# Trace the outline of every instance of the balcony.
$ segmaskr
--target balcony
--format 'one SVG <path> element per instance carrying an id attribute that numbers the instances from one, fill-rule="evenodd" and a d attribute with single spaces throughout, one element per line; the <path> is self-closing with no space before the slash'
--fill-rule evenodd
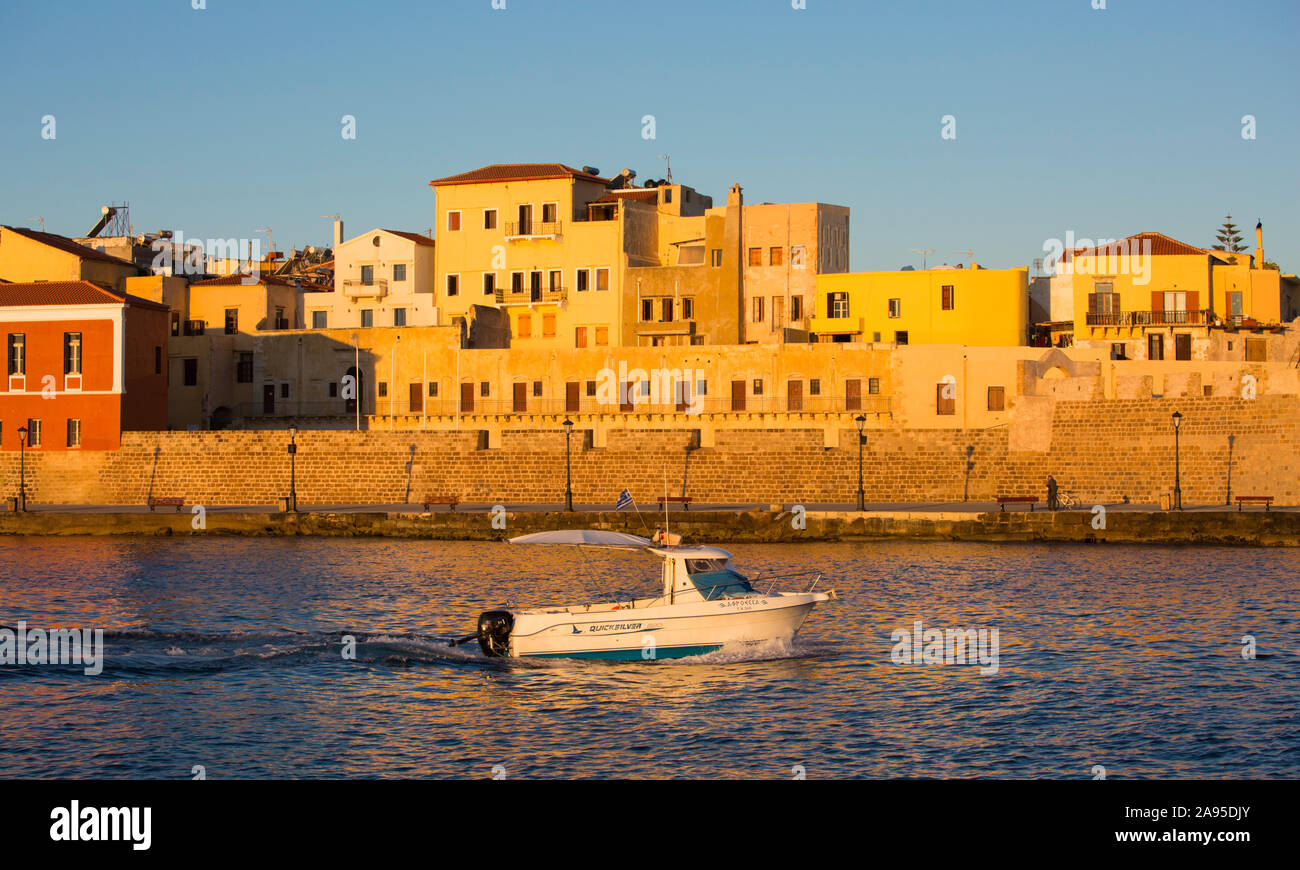
<path id="1" fill-rule="evenodd" d="M 563 304 L 567 302 L 568 288 L 561 286 L 544 288 L 525 288 L 519 292 L 497 289 L 495 293 L 496 305 L 507 306 L 543 304 Z"/>
<path id="2" fill-rule="evenodd" d="M 382 298 L 388 294 L 388 279 L 378 279 L 366 284 L 360 279 L 345 279 L 342 284 L 342 293 L 349 298 L 363 298 L 367 297 Z"/>
<path id="3" fill-rule="evenodd" d="M 1109 312 L 1090 312 L 1086 314 L 1086 325 L 1104 327 L 1129 327 L 1191 325 L 1205 325 L 1208 321 L 1208 309 L 1199 310 L 1152 310 Z"/>
<path id="4" fill-rule="evenodd" d="M 507 240 L 550 239 L 556 239 L 562 234 L 562 222 L 557 220 L 551 221 L 529 220 L 527 221 L 506 221 L 504 225 L 504 235 Z"/>

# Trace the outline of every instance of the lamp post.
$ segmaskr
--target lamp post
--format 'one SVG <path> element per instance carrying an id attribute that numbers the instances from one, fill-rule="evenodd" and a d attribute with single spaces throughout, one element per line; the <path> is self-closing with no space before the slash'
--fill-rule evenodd
<path id="1" fill-rule="evenodd" d="M 863 454 L 866 438 L 864 431 L 864 427 L 866 420 L 865 416 L 860 414 L 854 419 L 857 425 L 859 453 L 858 472 L 857 511 L 861 512 L 865 511 L 865 495 L 863 475 Z"/>
<path id="2" fill-rule="evenodd" d="M 1228 448 L 1227 489 L 1227 493 L 1225 497 L 1225 506 L 1230 505 L 1231 499 L 1231 485 L 1232 463 L 1233 448 L 1235 439 L 1235 435 L 1229 433 L 1228 438 Z"/>
<path id="3" fill-rule="evenodd" d="M 20 484 L 18 504 L 18 508 L 20 512 L 26 512 L 25 473 L 25 447 L 28 430 L 26 427 L 21 427 L 17 430 L 20 438 Z"/>
<path id="4" fill-rule="evenodd" d="M 289 427 L 290 442 L 287 448 L 290 460 L 291 468 L 291 474 L 289 500 L 289 510 L 292 512 L 298 512 L 296 490 L 296 426 Z"/>
<path id="5" fill-rule="evenodd" d="M 1182 417 L 1180 412 L 1175 411 L 1172 416 L 1175 433 L 1175 484 L 1173 498 L 1173 506 L 1175 510 L 1182 511 L 1180 477 L 1180 467 L 1179 434 Z"/>
<path id="6" fill-rule="evenodd" d="M 571 485 L 571 452 L 570 437 L 574 425 L 572 421 L 566 417 L 563 423 L 566 439 L 566 472 L 565 509 L 569 512 L 573 512 L 573 495 Z"/>

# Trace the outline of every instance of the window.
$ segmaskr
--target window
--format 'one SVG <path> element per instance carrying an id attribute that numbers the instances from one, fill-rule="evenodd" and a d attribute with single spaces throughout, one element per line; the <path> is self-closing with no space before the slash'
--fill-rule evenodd
<path id="1" fill-rule="evenodd" d="M 388 396 L 388 382 L 378 382 L 377 387 L 377 396 L 380 398 L 384 398 Z"/>
<path id="2" fill-rule="evenodd" d="M 713 267 L 721 267 L 723 262 L 723 253 L 722 249 L 715 249 L 717 248 L 711 250 L 711 261 Z"/>
<path id="3" fill-rule="evenodd" d="M 531 338 L 531 314 L 527 313 L 522 313 L 518 315 L 516 329 L 518 338 Z"/>
<path id="4" fill-rule="evenodd" d="M 480 393 L 481 397 L 490 397 L 490 383 L 485 381 L 480 383 Z"/>
<path id="5" fill-rule="evenodd" d="M 753 247 L 748 249 L 748 266 L 762 266 L 762 249 L 758 247 Z"/>
<path id="6" fill-rule="evenodd" d="M 651 322 L 653 319 L 653 306 L 654 300 L 650 299 L 643 299 L 641 306 L 641 322 Z"/>
<path id="7" fill-rule="evenodd" d="M 373 327 L 374 318 L 373 317 L 374 312 L 370 309 L 363 309 L 361 312 L 361 326 L 365 328 Z"/>
<path id="8" fill-rule="evenodd" d="M 524 288 L 523 281 L 523 272 L 517 271 L 511 273 L 511 292 L 517 294 L 522 293 Z"/>
<path id="9" fill-rule="evenodd" d="M 447 214 L 447 231 L 459 231 L 461 228 L 461 211 L 449 211 Z"/>
<path id="10" fill-rule="evenodd" d="M 1246 361 L 1257 362 L 1267 362 L 1267 347 L 1268 343 L 1267 339 L 1261 338 L 1257 339 L 1253 338 L 1246 338 L 1245 357 Z"/>
<path id="11" fill-rule="evenodd" d="M 82 371 L 81 332 L 64 333 L 64 374 L 80 375 Z"/>
<path id="12" fill-rule="evenodd" d="M 459 291 L 459 274 L 448 274 L 446 277 L 446 295 L 449 297 L 454 297 L 458 295 Z"/>
<path id="13" fill-rule="evenodd" d="M 407 278 L 407 264 L 394 264 L 392 268 L 393 282 L 404 282 Z"/>
<path id="14" fill-rule="evenodd" d="M 1148 360 L 1163 360 L 1164 356 L 1163 335 L 1158 333 L 1148 334 Z"/>
<path id="15" fill-rule="evenodd" d="M 534 381 L 532 385 L 532 395 L 536 397 L 542 396 L 542 391 L 543 385 L 541 381 Z"/>
<path id="16" fill-rule="evenodd" d="M 586 292 L 589 288 L 589 271 L 585 269 L 578 269 L 576 273 L 576 288 L 578 292 Z"/>
<path id="17" fill-rule="evenodd" d="M 849 296 L 847 292 L 834 292 L 827 295 L 827 318 L 845 318 L 849 317 Z"/>
<path id="18" fill-rule="evenodd" d="M 170 319 L 170 334 L 173 336 L 181 336 L 181 327 L 180 312 L 172 312 Z"/>
<path id="19" fill-rule="evenodd" d="M 597 390 L 597 382 L 590 380 L 586 382 L 585 392 L 588 397 L 595 397 Z"/>
<path id="20" fill-rule="evenodd" d="M 438 384 L 435 380 L 428 383 L 428 396 L 432 398 L 437 398 L 439 393 L 438 388 Z"/>
<path id="21" fill-rule="evenodd" d="M 907 345 L 909 341 L 908 331 L 902 330 L 898 331 L 895 331 L 895 336 L 894 340 L 897 345 Z"/>
<path id="22" fill-rule="evenodd" d="M 784 261 L 784 249 L 781 247 L 771 247 L 769 251 L 769 265 L 776 266 L 783 265 Z"/>
<path id="23" fill-rule="evenodd" d="M 562 291 L 562 270 L 550 270 L 548 273 L 548 288 L 552 293 Z"/>
<path id="24" fill-rule="evenodd" d="M 238 331 L 238 308 L 226 308 L 224 314 L 224 326 L 225 334 L 236 334 Z"/>
<path id="25" fill-rule="evenodd" d="M 81 419 L 71 418 L 67 420 L 67 447 L 72 448 L 81 446 Z"/>
<path id="26" fill-rule="evenodd" d="M 595 327 L 595 346 L 608 346 L 608 327 L 603 326 Z"/>
<path id="27" fill-rule="evenodd" d="M 674 300 L 671 298 L 665 298 L 661 300 L 661 322 L 670 322 L 673 320 L 674 306 Z"/>
<path id="28" fill-rule="evenodd" d="M 812 396 L 820 395 L 820 379 L 810 379 L 809 384 L 809 394 Z"/>
<path id="29" fill-rule="evenodd" d="M 362 285 L 369 286 L 373 285 L 374 279 L 374 269 L 373 265 L 363 265 L 361 268 L 361 281 Z"/>
<path id="30" fill-rule="evenodd" d="M 555 337 L 556 321 L 556 316 L 553 314 L 544 314 L 542 320 L 543 338 L 551 338 Z"/>
<path id="31" fill-rule="evenodd" d="M 673 199 L 673 192 L 671 188 L 664 188 L 662 192 L 663 192 L 663 201 L 666 205 L 672 203 Z"/>
<path id="32" fill-rule="evenodd" d="M 286 382 L 280 384 L 280 397 L 286 399 L 290 397 L 290 384 Z"/>
<path id="33" fill-rule="evenodd" d="M 393 311 L 394 327 L 402 327 L 406 326 L 406 308 L 395 308 Z"/>
<path id="34" fill-rule="evenodd" d="M 693 297 L 684 297 L 681 301 L 681 318 L 688 320 L 694 318 L 694 302 Z"/>
<path id="35" fill-rule="evenodd" d="M 936 386 L 936 414 L 946 416 L 955 414 L 956 399 L 955 394 L 955 384 L 948 382 L 939 382 Z"/>
<path id="36" fill-rule="evenodd" d="M 891 318 L 897 318 L 901 317 L 901 298 L 892 298 L 888 300 L 888 316 Z"/>
<path id="37" fill-rule="evenodd" d="M 805 247 L 801 245 L 796 245 L 791 247 L 791 266 L 796 269 L 800 269 L 804 268 L 806 251 Z"/>
<path id="38" fill-rule="evenodd" d="M 485 209 L 483 213 L 483 229 L 490 230 L 497 228 L 498 213 L 497 209 Z"/>
<path id="39" fill-rule="evenodd" d="M 337 398 L 338 394 L 338 382 L 330 382 L 328 386 L 328 398 Z"/>
<path id="40" fill-rule="evenodd" d="M 791 297 L 791 322 L 797 322 L 803 319 L 803 297 L 795 295 Z"/>
<path id="41" fill-rule="evenodd" d="M 1111 349 L 1110 359 L 1115 360 L 1123 360 L 1127 359 L 1127 347 L 1125 343 L 1121 342 L 1112 342 Z M 1228 348 L 1231 349 L 1231 341 Z"/>
<path id="42" fill-rule="evenodd" d="M 609 291 L 609 286 L 610 270 L 607 268 L 598 268 L 596 271 L 596 291 Z"/>
<path id="43" fill-rule="evenodd" d="M 284 315 L 285 308 L 281 307 L 276 307 L 275 311 L 274 324 L 275 329 L 289 329 L 289 324 Z"/>
<path id="44" fill-rule="evenodd" d="M 873 395 L 878 395 L 880 391 L 880 383 L 879 378 L 873 377 L 868 379 L 868 394 Z"/>
<path id="45" fill-rule="evenodd" d="M 27 375 L 27 338 L 26 333 L 9 333 L 9 375 Z"/>
<path id="46" fill-rule="evenodd" d="M 580 348 L 584 348 L 587 346 L 586 341 L 586 337 L 587 331 L 586 327 L 576 327 L 575 332 L 575 347 Z"/>
<path id="47" fill-rule="evenodd" d="M 183 386 L 192 387 L 197 385 L 198 358 L 185 358 L 183 361 Z"/>
<path id="48" fill-rule="evenodd" d="M 495 273 L 483 273 L 483 295 L 488 296 L 494 296 L 496 291 L 496 277 Z"/>
<path id="49" fill-rule="evenodd" d="M 40 447 L 42 442 L 41 433 L 41 419 L 28 419 L 27 424 L 28 433 L 27 442 L 27 447 Z"/>
<path id="50" fill-rule="evenodd" d="M 753 379 L 752 390 L 753 395 L 758 396 L 763 395 L 763 389 L 764 385 L 762 379 Z"/>
<path id="51" fill-rule="evenodd" d="M 990 386 L 988 389 L 987 410 L 992 411 L 1001 411 L 1005 410 L 1005 388 L 1002 386 Z"/>
<path id="52" fill-rule="evenodd" d="M 942 285 L 941 292 L 941 306 L 942 310 L 953 310 L 955 303 L 954 298 L 955 292 L 954 285 Z"/>
<path id="53" fill-rule="evenodd" d="M 323 329 L 327 328 L 328 318 L 328 312 L 323 310 L 312 311 L 312 327 L 315 329 Z"/>
<path id="54" fill-rule="evenodd" d="M 161 346 L 155 346 L 154 351 L 154 362 L 155 374 L 159 375 L 163 373 L 162 364 L 162 350 Z"/>
<path id="55" fill-rule="evenodd" d="M 752 321 L 756 323 L 764 321 L 764 297 L 755 297 L 752 301 Z"/>
<path id="56" fill-rule="evenodd" d="M 556 203 L 544 203 L 542 206 L 542 223 L 555 223 L 557 219 L 558 208 Z"/>
<path id="57" fill-rule="evenodd" d="M 237 368 L 237 383 L 252 383 L 254 378 L 254 354 L 251 352 L 240 352 L 238 355 Z"/>

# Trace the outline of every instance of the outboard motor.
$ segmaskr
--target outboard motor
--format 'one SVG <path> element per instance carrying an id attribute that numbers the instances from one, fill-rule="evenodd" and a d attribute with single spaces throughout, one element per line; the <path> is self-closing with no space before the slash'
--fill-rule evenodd
<path id="1" fill-rule="evenodd" d="M 482 613 L 478 620 L 477 640 L 484 654 L 493 657 L 504 657 L 508 655 L 510 639 L 510 635 L 513 629 L 513 614 L 507 610 L 495 610 Z"/>

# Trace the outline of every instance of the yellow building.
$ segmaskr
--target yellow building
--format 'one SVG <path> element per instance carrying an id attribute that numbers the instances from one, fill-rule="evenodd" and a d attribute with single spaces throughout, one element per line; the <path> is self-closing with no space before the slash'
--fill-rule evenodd
<path id="1" fill-rule="evenodd" d="M 140 275 L 140 270 L 136 264 L 79 244 L 64 236 L 21 228 L 0 226 L 0 278 L 17 283 L 40 281 L 89 281 L 123 293 L 125 278 Z"/>
<path id="2" fill-rule="evenodd" d="M 1141 233 L 1096 247 L 1065 251 L 1057 272 L 1071 282 L 1074 301 L 1076 346 L 1108 349 L 1115 359 L 1204 359 L 1212 352 L 1211 329 L 1276 325 L 1295 318 L 1298 296 L 1296 277 L 1281 275 L 1278 270 L 1257 268 L 1257 261 L 1263 261 L 1262 227 L 1257 227 L 1257 256 L 1195 247 L 1156 232 Z"/>
<path id="3" fill-rule="evenodd" d="M 808 327 L 819 342 L 867 341 L 906 344 L 947 344 L 977 346 L 1017 346 L 1026 344 L 1028 317 L 1028 268 L 986 269 L 974 264 L 970 269 L 946 268 L 818 275 L 815 310 Z"/>

